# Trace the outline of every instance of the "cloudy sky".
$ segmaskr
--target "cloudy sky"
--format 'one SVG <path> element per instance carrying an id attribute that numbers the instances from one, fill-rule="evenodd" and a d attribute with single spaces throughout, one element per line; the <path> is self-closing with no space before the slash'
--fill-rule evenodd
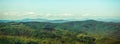
<path id="1" fill-rule="evenodd" d="M 36 18 L 43 19 L 48 19 L 52 20 L 56 19 L 54 20 L 58 19 L 57 20 L 61 19 L 66 20 L 84 20 L 88 19 L 101 20 L 105 20 L 109 19 L 110 20 L 114 20 L 112 19 L 119 20 L 120 18 L 120 0 L 0 0 L 0 20 L 13 20 L 28 19 L 38 19 Z"/>

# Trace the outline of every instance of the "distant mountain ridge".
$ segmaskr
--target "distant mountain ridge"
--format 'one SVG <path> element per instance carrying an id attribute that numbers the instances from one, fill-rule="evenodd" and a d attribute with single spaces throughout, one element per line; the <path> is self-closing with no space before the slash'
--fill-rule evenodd
<path id="1" fill-rule="evenodd" d="M 22 20 L 0 20 L 0 22 L 44 22 L 57 23 L 61 23 L 68 22 L 70 21 L 64 20 L 53 20 L 41 19 L 24 19 Z"/>
<path id="2" fill-rule="evenodd" d="M 49 22 L 49 23 L 65 23 L 65 22 L 75 22 L 73 20 L 23 19 L 22 20 L 0 20 L 0 22 Z M 118 22 L 119 23 L 119 21 L 115 21 L 115 20 L 114 21 L 102 21 L 102 22 Z M 82 20 L 82 21 L 91 21 L 92 22 L 93 21 L 93 22 L 98 20 Z M 98 21 L 99 21 L 99 20 Z"/>

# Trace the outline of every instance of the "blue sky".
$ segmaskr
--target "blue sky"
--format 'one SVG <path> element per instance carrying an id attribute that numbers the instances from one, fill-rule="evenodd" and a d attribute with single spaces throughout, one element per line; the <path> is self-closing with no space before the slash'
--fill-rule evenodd
<path id="1" fill-rule="evenodd" d="M 27 18 L 34 19 L 38 18 L 41 19 L 47 19 L 54 20 L 58 19 L 57 20 L 61 19 L 66 20 L 84 20 L 88 19 L 101 20 L 107 20 L 107 19 L 111 20 L 116 19 L 114 20 L 119 20 L 120 18 L 120 1 L 118 0 L 0 0 L 0 19 L 5 20 L 5 19 L 10 20 L 14 20 L 27 19 L 25 18 L 29 19 Z"/>

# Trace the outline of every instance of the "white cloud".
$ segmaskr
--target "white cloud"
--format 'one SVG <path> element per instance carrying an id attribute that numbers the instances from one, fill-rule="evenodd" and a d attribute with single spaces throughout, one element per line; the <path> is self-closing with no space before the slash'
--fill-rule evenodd
<path id="1" fill-rule="evenodd" d="M 8 12 L 3 12 L 3 15 L 0 15 L 1 16 L 2 16 L 0 19 L 4 19 L 15 20 L 21 19 L 32 18 L 33 19 L 34 17 L 34 19 L 38 18 L 47 19 L 59 19 L 57 20 L 62 19 L 67 20 L 68 18 L 68 20 L 72 19 L 76 20 L 74 19 L 78 20 L 91 19 L 105 19 L 110 18 L 108 19 L 113 18 L 117 17 L 118 19 L 119 15 L 111 15 L 113 14 L 105 15 L 101 15 L 97 13 L 93 13 L 89 12 L 83 13 L 79 14 L 81 13 L 76 14 L 72 13 L 66 13 L 68 12 L 64 13 L 44 13 L 38 12 L 40 13 L 36 12 L 33 11 L 32 13 L 32 11 L 28 12 L 30 11 L 24 12 L 18 12 L 14 11 L 10 11 Z M 106 13 L 102 13 L 100 14 L 104 14 Z M 107 12 L 107 14 L 108 14 L 108 13 Z"/>
<path id="2" fill-rule="evenodd" d="M 64 13 L 59 15 L 62 15 L 60 16 L 67 17 L 72 17 L 74 15 L 70 13 Z"/>
<path id="3" fill-rule="evenodd" d="M 27 12 L 27 14 L 28 14 L 32 15 L 36 13 L 34 12 Z"/>

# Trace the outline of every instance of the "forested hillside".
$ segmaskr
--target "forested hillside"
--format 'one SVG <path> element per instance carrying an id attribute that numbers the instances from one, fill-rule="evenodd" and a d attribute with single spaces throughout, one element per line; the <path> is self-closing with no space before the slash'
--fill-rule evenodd
<path id="1" fill-rule="evenodd" d="M 92 20 L 89 20 L 85 21 L 73 21 L 61 23 L 57 23 L 43 22 L 0 22 L 0 44 L 120 44 L 120 23 L 107 22 L 97 21 Z"/>

